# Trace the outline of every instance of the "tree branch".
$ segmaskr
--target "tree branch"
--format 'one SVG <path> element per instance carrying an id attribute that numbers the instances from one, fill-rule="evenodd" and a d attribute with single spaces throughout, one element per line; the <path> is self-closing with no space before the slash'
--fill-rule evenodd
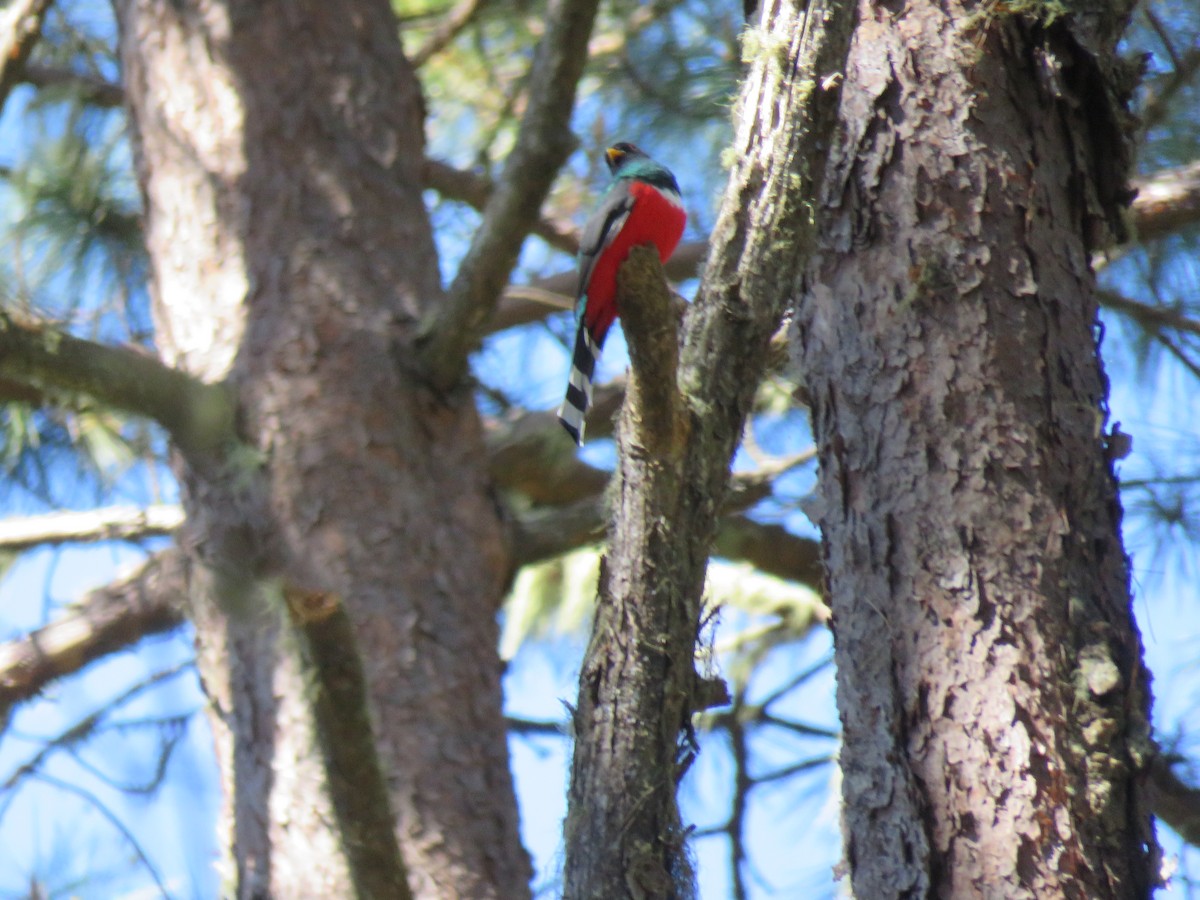
<path id="1" fill-rule="evenodd" d="M 1159 171 L 1146 178 L 1135 180 L 1133 184 L 1138 193 L 1131 207 L 1132 223 L 1137 240 L 1144 241 L 1165 236 L 1200 221 L 1200 161 L 1176 168 Z"/>
<path id="2" fill-rule="evenodd" d="M 124 103 L 125 95 L 123 86 L 96 75 L 78 72 L 63 67 L 30 62 L 26 65 L 21 75 L 24 82 L 39 88 L 65 87 L 87 102 L 97 107 L 109 109 L 119 107 Z"/>
<path id="3" fill-rule="evenodd" d="M 80 511 L 66 511 L 0 520 L 0 550 L 22 551 L 39 545 L 110 540 L 136 540 L 170 534 L 183 523 L 183 512 L 180 506 L 169 504 L 158 504 L 147 507 L 118 506 Z"/>
<path id="4" fill-rule="evenodd" d="M 51 0 L 12 0 L 0 15 L 0 108 L 2 108 L 13 86 L 21 80 L 26 60 L 40 37 L 43 20 Z"/>
<path id="5" fill-rule="evenodd" d="M 684 417 L 683 402 L 677 386 L 679 325 L 656 248 L 648 246 L 634 247 L 618 274 L 618 300 L 630 355 L 631 367 L 623 412 L 620 439 L 627 452 L 651 455 L 669 466 L 678 459 L 687 436 L 688 424 Z"/>
<path id="6" fill-rule="evenodd" d="M 14 703 L 30 699 L 54 680 L 74 674 L 92 662 L 128 646 L 149 635 L 173 629 L 184 622 L 179 601 L 188 592 L 189 565 L 179 548 L 170 548 L 154 557 L 129 579 L 92 591 L 62 618 L 29 635 L 0 646 L 0 714 Z M 576 474 L 563 473 L 566 496 L 575 498 L 564 503 L 560 495 L 545 500 L 564 505 L 542 508 L 518 517 L 515 527 L 517 565 L 542 561 L 598 538 L 604 525 L 603 493 L 609 474 L 577 462 L 569 452 L 566 456 L 589 473 L 587 483 Z M 761 497 L 761 485 L 733 491 L 716 538 L 715 553 L 726 558 L 747 560 L 765 572 L 821 589 L 821 574 L 818 542 L 792 535 L 779 526 L 759 523 L 735 514 Z M 168 533 L 178 525 L 179 508 L 163 505 L 142 510 L 119 507 L 81 513 L 58 513 L 0 523 L 0 548 L 20 549 L 47 542 L 143 537 Z M 500 450 L 501 459 L 520 458 L 520 442 L 510 442 Z M 493 468 L 504 465 L 494 456 Z"/>
<path id="7" fill-rule="evenodd" d="M 229 447 L 235 441 L 233 396 L 224 386 L 206 384 L 135 349 L 109 346 L 73 337 L 42 324 L 19 321 L 9 313 L 0 312 L 0 375 L 46 392 L 83 395 L 120 410 L 154 419 L 167 430 L 181 451 L 194 461 L 208 459 Z"/>
<path id="8" fill-rule="evenodd" d="M 496 484 L 506 490 L 518 492 L 532 503 L 562 505 L 601 494 L 612 474 L 579 461 L 552 411 L 523 412 L 509 421 L 492 424 L 487 439 L 490 473 Z M 611 419 L 624 401 L 624 380 L 597 388 L 591 413 L 598 433 L 611 433 Z"/>
<path id="9" fill-rule="evenodd" d="M 1103 307 L 1125 315 L 1139 323 L 1147 331 L 1155 332 L 1165 328 L 1177 331 L 1200 335 L 1200 322 L 1170 307 L 1143 303 L 1109 290 L 1097 290 L 1098 301 Z"/>
<path id="10" fill-rule="evenodd" d="M 441 161 L 427 158 L 424 163 L 423 174 L 425 185 L 445 198 L 465 203 L 476 210 L 484 211 L 495 192 L 495 184 L 490 179 L 476 173 L 455 168 Z M 539 216 L 530 227 L 531 232 L 541 238 L 549 245 L 573 256 L 578 252 L 579 244 L 575 229 L 569 223 L 559 223 Z M 573 282 L 568 290 L 575 290 Z"/>
<path id="11" fill-rule="evenodd" d="M 1200 161 L 1175 168 L 1162 170 L 1132 182 L 1138 193 L 1129 210 L 1138 241 L 1166 236 L 1200 220 Z M 110 108 L 123 104 L 125 91 L 120 84 L 95 76 L 37 63 L 29 63 L 15 70 L 23 81 L 38 87 L 69 86 L 94 105 Z M 425 185 L 447 198 L 463 202 L 482 212 L 494 194 L 494 185 L 489 179 L 427 158 L 424 169 Z M 539 301 L 529 303 L 520 286 L 514 286 L 497 308 L 488 327 L 488 334 L 542 318 L 547 311 Z M 668 277 L 676 283 L 695 276 L 708 251 L 708 239 L 683 243 L 665 266 Z M 569 225 L 538 217 L 529 230 L 554 247 L 572 255 L 578 252 L 578 236 Z M 577 272 L 570 270 L 535 281 L 530 287 L 569 298 L 563 308 L 572 308 Z M 1200 50 L 1192 49 L 1181 62 L 1189 79 L 1200 64 Z"/>
<path id="12" fill-rule="evenodd" d="M 429 59 L 447 46 L 478 14 L 486 4 L 487 0 L 460 0 L 449 12 L 420 47 L 411 54 L 410 61 L 414 68 L 418 68 L 425 64 Z"/>
<path id="13" fill-rule="evenodd" d="M 104 817 L 132 848 L 141 865 L 150 875 L 163 898 L 169 898 L 170 894 L 161 876 L 133 834 L 123 822 L 99 797 L 79 786 L 62 780 L 43 772 L 38 772 L 33 777 L 46 784 L 73 795 L 87 803 Z"/>
<path id="14" fill-rule="evenodd" d="M 1171 234 L 1200 221 L 1200 161 L 1176 168 L 1163 170 L 1133 182 L 1139 193 L 1129 209 L 1133 227 L 1138 240 L 1151 240 Z M 507 288 L 486 328 L 487 333 L 494 333 L 544 318 L 549 311 L 573 308 L 573 294 L 578 276 L 574 269 L 535 280 L 529 284 Z M 697 275 L 708 251 L 709 240 L 699 240 L 682 243 L 665 265 L 666 275 L 674 282 L 684 281 Z M 572 235 L 569 248 L 566 236 L 554 234 L 561 227 L 542 219 L 536 232 L 554 246 L 574 254 L 577 243 Z M 476 208 L 482 208 L 478 195 L 447 191 L 446 196 L 466 202 Z M 478 177 L 459 173 L 463 181 Z M 431 187 L 442 192 L 440 186 L 430 183 Z"/>
<path id="15" fill-rule="evenodd" d="M 820 594 L 824 594 L 824 569 L 819 540 L 797 536 L 778 525 L 761 523 L 740 515 L 727 515 L 720 521 L 713 549 L 714 555 L 750 563 L 762 572 L 805 585 Z"/>
<path id="16" fill-rule="evenodd" d="M 1194 846 L 1200 846 L 1200 789 L 1187 784 L 1174 773 L 1171 758 L 1160 753 L 1153 756 L 1148 774 L 1149 800 L 1153 813 L 1175 831 L 1183 840 Z"/>
<path id="17" fill-rule="evenodd" d="M 63 749 L 76 746 L 93 736 L 113 712 L 131 700 L 162 683 L 192 668 L 194 663 L 190 661 L 158 672 L 136 683 L 56 736 L 45 741 L 39 750 L 28 760 L 15 768 L 12 774 L 0 784 L 0 792 L 8 791 L 18 786 L 23 779 L 38 772 L 53 754 Z"/>
<path id="18" fill-rule="evenodd" d="M 731 502 L 719 523 L 713 546 L 713 554 L 728 559 L 749 562 L 762 572 L 783 579 L 803 584 L 818 592 L 823 591 L 823 569 L 819 541 L 794 535 L 780 526 L 760 523 L 738 513 L 746 506 Z M 518 515 L 514 523 L 514 564 L 520 566 L 543 562 L 597 540 L 603 535 L 605 520 L 603 498 L 595 496 L 561 506 L 536 508 Z"/>
<path id="19" fill-rule="evenodd" d="M 0 721 L 4 720 L 13 704 L 30 699 L 52 681 L 76 673 L 92 662 L 150 635 L 172 630 L 184 622 L 180 599 L 186 595 L 190 581 L 190 564 L 182 550 L 172 548 L 154 556 L 135 574 L 124 580 L 90 592 L 79 605 L 48 625 L 20 638 L 0 645 Z"/>
<path id="20" fill-rule="evenodd" d="M 816 238 L 812 208 L 837 122 L 839 83 L 827 77 L 844 70 L 857 4 L 826 0 L 764 3 L 760 53 L 745 81 L 736 151 L 739 157 L 724 198 L 700 295 L 686 317 L 679 373 L 666 392 L 679 391 L 690 423 L 677 427 L 673 397 L 654 403 L 668 418 L 649 439 L 668 451 L 667 458 L 645 451 L 627 438 L 628 409 L 622 421 L 610 551 L 602 571 L 592 637 L 581 669 L 565 842 L 564 899 L 688 895 L 695 891 L 674 789 L 682 754 L 698 703 L 694 653 L 708 550 L 727 491 L 729 466 L 769 356 L 769 347 Z M 631 348 L 642 337 L 627 321 L 626 336 Z"/>
<path id="21" fill-rule="evenodd" d="M 598 494 L 562 505 L 549 507 L 537 507 L 517 514 L 512 523 L 512 537 L 513 563 L 516 568 L 547 561 L 572 550 L 597 541 L 603 536 L 606 522 L 602 496 Z"/>
<path id="22" fill-rule="evenodd" d="M 1140 11 L 1159 38 L 1173 65 L 1173 70 L 1149 85 L 1139 110 L 1140 130 L 1143 135 L 1159 124 L 1168 114 L 1171 100 L 1193 80 L 1200 67 L 1200 47 L 1192 47 L 1182 55 L 1175 50 L 1170 31 L 1149 5 L 1141 7 Z M 1192 36 L 1184 32 L 1189 40 Z"/>
<path id="23" fill-rule="evenodd" d="M 542 319 L 551 311 L 573 309 L 578 272 L 573 269 L 535 280 L 531 284 L 506 288 L 501 300 L 486 327 L 486 333 L 491 334 L 513 327 Z M 691 241 L 680 245 L 664 267 L 667 277 L 673 282 L 685 281 L 696 276 L 708 250 L 708 241 Z M 588 433 L 593 434 L 594 428 L 589 424 Z"/>
<path id="24" fill-rule="evenodd" d="M 545 32 L 535 54 L 528 90 L 529 104 L 502 176 L 483 213 L 483 219 L 449 289 L 444 305 L 423 325 L 424 340 L 421 352 L 423 366 L 433 384 L 445 390 L 457 384 L 466 371 L 467 359 L 483 335 L 485 325 L 515 265 L 525 237 L 537 219 L 539 210 L 557 173 L 574 146 L 569 124 L 579 80 L 586 61 L 586 49 L 599 0 L 554 0 L 549 9 Z"/>

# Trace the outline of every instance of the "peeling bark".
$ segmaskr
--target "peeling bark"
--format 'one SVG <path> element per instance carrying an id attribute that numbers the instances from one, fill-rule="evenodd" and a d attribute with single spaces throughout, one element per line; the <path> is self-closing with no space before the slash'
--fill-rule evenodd
<path id="1" fill-rule="evenodd" d="M 961 5 L 917 2 L 898 15 L 866 3 L 847 67 L 842 109 L 844 133 L 830 165 L 821 254 L 810 268 L 797 313 L 800 363 L 812 401 L 821 465 L 818 508 L 833 611 L 843 743 L 845 862 L 857 897 L 1148 897 L 1156 878 L 1154 836 L 1139 776 L 1149 753 L 1149 684 L 1130 607 L 1128 564 L 1119 537 L 1121 512 L 1104 433 L 1107 384 L 1097 356 L 1095 286 L 1088 260 L 1110 231 L 1119 233 L 1127 153 L 1120 66 L 1112 55 L 1120 18 L 1043 27 L 1005 14 L 994 19 Z"/>

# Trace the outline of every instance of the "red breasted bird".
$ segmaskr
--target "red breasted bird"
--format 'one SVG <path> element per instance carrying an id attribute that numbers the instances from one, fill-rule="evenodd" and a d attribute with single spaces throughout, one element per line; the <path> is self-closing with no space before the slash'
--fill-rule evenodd
<path id="1" fill-rule="evenodd" d="M 585 414 L 592 401 L 592 382 L 595 366 L 608 331 L 620 312 L 617 307 L 617 271 L 635 245 L 649 244 L 656 247 L 664 263 L 677 246 L 687 220 L 674 174 L 631 143 L 619 142 L 606 150 L 606 161 L 614 180 L 584 228 L 579 256 L 580 274 L 577 291 L 576 314 L 578 324 L 568 387 L 557 417 L 578 445 L 583 443 Z"/>

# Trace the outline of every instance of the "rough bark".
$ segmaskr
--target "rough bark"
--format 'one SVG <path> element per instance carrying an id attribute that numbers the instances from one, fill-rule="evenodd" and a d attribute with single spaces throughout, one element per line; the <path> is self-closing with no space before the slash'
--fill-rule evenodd
<path id="1" fill-rule="evenodd" d="M 680 522 L 683 471 L 678 464 L 686 428 L 682 399 L 676 387 L 678 347 L 670 298 L 654 248 L 636 248 L 619 274 L 619 300 L 629 340 L 632 369 L 618 440 L 618 467 L 613 503 L 614 528 L 601 572 L 596 616 L 581 675 L 569 812 L 565 830 L 567 862 L 564 878 L 564 898 L 694 897 L 694 874 L 684 848 L 686 840 L 674 792 L 690 747 L 682 738 L 690 726 L 698 686 L 693 661 L 708 533 L 680 547 L 668 522 Z"/>
<path id="2" fill-rule="evenodd" d="M 429 391 L 415 361 L 416 323 L 441 300 L 436 254 L 421 197 L 422 113 L 417 81 L 400 51 L 396 19 L 384 0 L 351 3 L 124 0 L 118 3 L 122 54 L 146 210 L 158 342 L 170 362 L 210 381 L 226 378 L 236 393 L 244 448 L 218 467 L 180 466 L 189 523 L 184 543 L 205 566 L 192 600 L 201 672 L 214 708 L 213 723 L 228 796 L 222 824 L 230 851 L 227 891 L 243 896 L 366 896 L 377 883 L 396 885 L 398 859 L 388 845 L 398 837 L 416 896 L 520 897 L 528 893 L 529 864 L 519 842 L 501 704 L 494 615 L 509 566 L 496 506 L 489 495 L 481 427 L 468 390 Z M 365 801 L 376 819 L 390 805 L 396 828 L 353 833 L 334 824 Z M 345 741 L 359 746 L 367 722 L 374 731 L 376 755 L 358 753 L 328 778 Z M 361 655 L 361 677 L 338 665 L 339 654 Z"/>
<path id="3" fill-rule="evenodd" d="M 842 744 L 845 862 L 857 897 L 1143 897 L 1155 882 L 1155 841 L 1139 777 L 1147 758 L 1149 686 L 1130 606 L 1128 566 L 1119 535 L 1121 512 L 1104 432 L 1107 384 L 1097 358 L 1095 284 L 1088 260 L 1110 230 L 1119 232 L 1128 157 L 1121 67 L 1112 58 L 1121 9 L 1044 26 L 1000 11 L 920 1 L 895 14 L 866 3 L 847 67 L 842 109 L 844 133 L 831 162 L 820 255 L 810 268 L 797 312 L 800 362 L 812 402 L 821 466 L 818 505 L 834 620 Z"/>
<path id="4" fill-rule="evenodd" d="M 841 69 L 852 28 L 853 6 L 835 3 L 777 3 L 764 4 L 758 54 L 742 95 L 736 166 L 723 202 L 703 287 L 686 320 L 677 371 L 669 339 L 674 320 L 657 265 L 648 274 L 633 256 L 621 273 L 619 298 L 634 371 L 622 419 L 609 554 L 602 570 L 593 632 L 581 671 L 565 845 L 564 897 L 573 898 L 689 897 L 695 890 L 674 791 L 692 750 L 688 738 L 692 714 L 715 701 L 715 686 L 698 677 L 693 666 L 704 572 L 718 514 L 727 492 L 729 463 L 769 356 L 768 347 L 784 313 L 793 274 L 813 238 L 813 221 L 805 202 L 819 177 L 836 118 L 836 84 L 823 79 Z"/>

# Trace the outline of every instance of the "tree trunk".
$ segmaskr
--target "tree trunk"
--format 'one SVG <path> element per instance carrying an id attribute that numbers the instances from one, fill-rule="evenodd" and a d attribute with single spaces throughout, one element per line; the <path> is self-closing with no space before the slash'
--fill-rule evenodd
<path id="1" fill-rule="evenodd" d="M 810 205 L 837 123 L 837 82 L 825 83 L 824 74 L 841 70 L 853 30 L 854 8 L 833 0 L 774 0 L 763 5 L 756 37 L 762 50 L 747 76 L 739 103 L 736 160 L 717 221 L 701 291 L 685 315 L 682 344 L 676 353 L 675 323 L 655 254 L 643 248 L 632 253 L 619 274 L 619 300 L 633 368 L 619 429 L 609 553 L 602 567 L 596 615 L 581 671 L 565 844 L 564 897 L 573 900 L 695 897 L 695 881 L 674 791 L 694 752 L 692 714 L 728 700 L 723 684 L 697 676 L 694 664 L 707 559 L 728 488 L 730 465 L 795 281 L 816 236 Z"/>
<path id="2" fill-rule="evenodd" d="M 401 896 L 385 838 L 351 828 L 362 816 L 391 818 L 417 896 L 527 897 L 530 864 L 520 845 L 502 714 L 494 616 L 511 563 L 490 492 L 478 419 L 469 390 L 431 393 L 412 364 L 418 319 L 442 298 L 430 225 L 421 199 L 422 109 L 416 78 L 400 50 L 397 22 L 385 0 L 346 3 L 120 0 L 121 47 L 145 201 L 159 344 L 166 359 L 209 380 L 228 379 L 237 394 L 243 447 L 208 465 L 190 459 L 180 472 L 189 515 L 189 547 L 210 571 L 211 592 L 197 599 L 194 620 L 227 792 L 224 826 L 229 842 L 229 889 L 240 896 L 344 896 L 350 893 Z M 268 609 L 260 601 L 270 594 L 287 600 Z M 361 790 L 374 779 L 389 790 Z"/>
<path id="3" fill-rule="evenodd" d="M 823 209 L 823 243 L 797 310 L 800 362 L 811 398 L 822 472 L 814 511 L 822 529 L 834 623 L 843 747 L 845 862 L 858 897 L 1147 897 L 1155 881 L 1156 844 L 1138 779 L 1149 749 L 1149 685 L 1130 605 L 1128 566 L 1119 535 L 1121 512 L 1104 430 L 1107 384 L 1097 356 L 1095 289 L 1088 258 L 1119 220 L 1128 160 L 1121 67 L 1111 56 L 1122 19 L 1091 19 L 1089 33 L 1068 18 L 1045 27 L 1009 14 L 917 0 L 902 9 L 865 4 L 845 76 L 842 141 L 834 151 Z"/>

